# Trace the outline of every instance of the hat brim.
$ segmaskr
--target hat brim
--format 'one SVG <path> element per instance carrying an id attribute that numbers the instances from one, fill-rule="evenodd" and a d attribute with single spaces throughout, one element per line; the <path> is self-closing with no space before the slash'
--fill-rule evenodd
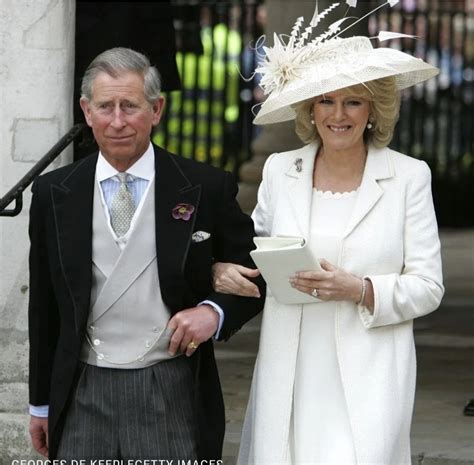
<path id="1" fill-rule="evenodd" d="M 377 48 L 353 57 L 352 63 L 334 64 L 330 61 L 313 63 L 301 76 L 279 92 L 272 92 L 262 105 L 253 122 L 260 125 L 287 121 L 295 119 L 295 112 L 292 107 L 293 105 L 329 92 L 390 76 L 395 76 L 398 90 L 412 86 L 436 76 L 439 72 L 438 68 L 410 55 L 391 48 Z"/>

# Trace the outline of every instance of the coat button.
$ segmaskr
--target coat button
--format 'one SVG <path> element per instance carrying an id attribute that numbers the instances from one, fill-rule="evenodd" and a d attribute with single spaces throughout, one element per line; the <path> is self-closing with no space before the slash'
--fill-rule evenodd
<path id="1" fill-rule="evenodd" d="M 151 345 L 150 341 L 145 341 L 145 346 L 146 348 L 150 348 L 151 346 Z"/>
<path id="2" fill-rule="evenodd" d="M 103 360 L 104 359 L 104 355 L 102 354 L 98 354 L 97 357 L 98 360 Z"/>
<path id="3" fill-rule="evenodd" d="M 94 339 L 93 343 L 94 345 L 95 346 L 96 346 L 100 345 L 101 341 L 98 339 Z"/>

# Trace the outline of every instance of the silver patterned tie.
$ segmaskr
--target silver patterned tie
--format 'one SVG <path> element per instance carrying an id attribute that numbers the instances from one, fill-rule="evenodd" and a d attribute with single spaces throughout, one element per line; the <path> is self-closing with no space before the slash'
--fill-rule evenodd
<path id="1" fill-rule="evenodd" d="M 120 182 L 120 187 L 113 197 L 110 210 L 111 222 L 112 227 L 118 237 L 125 235 L 129 229 L 132 218 L 135 210 L 135 206 L 132 194 L 127 184 L 127 177 L 129 175 L 125 172 L 116 174 Z"/>

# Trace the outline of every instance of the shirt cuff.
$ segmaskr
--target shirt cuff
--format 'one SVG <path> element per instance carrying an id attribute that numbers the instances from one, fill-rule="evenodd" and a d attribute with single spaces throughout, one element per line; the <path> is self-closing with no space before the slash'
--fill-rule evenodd
<path id="1" fill-rule="evenodd" d="M 211 306 L 214 311 L 219 315 L 219 322 L 218 327 L 214 336 L 214 339 L 217 340 L 219 339 L 220 332 L 222 328 L 224 321 L 224 313 L 221 307 L 217 304 L 209 300 L 205 300 L 199 303 L 199 305 L 203 305 L 205 304 Z"/>
<path id="2" fill-rule="evenodd" d="M 37 417 L 45 418 L 48 417 L 49 411 L 49 405 L 39 406 L 37 406 L 29 405 L 29 411 L 30 415 Z"/>

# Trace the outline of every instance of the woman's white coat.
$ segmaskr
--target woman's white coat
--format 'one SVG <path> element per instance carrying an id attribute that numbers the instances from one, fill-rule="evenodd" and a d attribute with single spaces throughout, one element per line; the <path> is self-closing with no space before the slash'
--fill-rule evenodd
<path id="1" fill-rule="evenodd" d="M 387 148 L 381 149 L 370 148 L 357 200 L 342 241 L 337 266 L 357 275 L 370 277 L 374 287 L 375 307 L 373 315 L 349 302 L 338 302 L 336 312 L 336 338 L 337 356 L 358 464 L 385 465 L 410 464 L 410 429 L 415 390 L 416 364 L 412 320 L 437 309 L 443 294 L 440 246 L 431 192 L 431 175 L 427 164 Z M 242 438 L 239 464 L 272 465 L 289 464 L 288 443 L 293 397 L 293 386 L 298 348 L 302 306 L 279 304 L 269 293 L 265 307 L 261 331 L 260 344 Z M 265 165 L 256 208 L 253 215 L 258 236 L 291 235 L 308 237 L 309 232 L 314 162 L 318 144 L 314 143 L 300 149 L 271 155 Z M 300 163 L 302 170 L 295 169 Z"/>

